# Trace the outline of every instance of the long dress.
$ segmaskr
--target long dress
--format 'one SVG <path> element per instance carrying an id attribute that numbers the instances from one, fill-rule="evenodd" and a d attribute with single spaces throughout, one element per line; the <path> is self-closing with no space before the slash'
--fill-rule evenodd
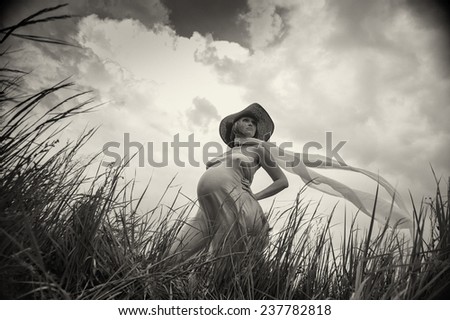
<path id="1" fill-rule="evenodd" d="M 250 240 L 258 239 L 258 243 L 266 242 L 269 228 L 264 212 L 252 193 L 250 188 L 255 172 L 260 168 L 259 159 L 253 151 L 242 147 L 235 147 L 219 157 L 207 162 L 207 169 L 198 181 L 197 194 L 200 208 L 194 218 L 184 223 L 171 249 L 171 254 L 178 254 L 179 258 L 184 259 L 206 248 L 216 252 L 219 248 L 234 252 L 242 252 L 247 246 L 256 244 Z"/>

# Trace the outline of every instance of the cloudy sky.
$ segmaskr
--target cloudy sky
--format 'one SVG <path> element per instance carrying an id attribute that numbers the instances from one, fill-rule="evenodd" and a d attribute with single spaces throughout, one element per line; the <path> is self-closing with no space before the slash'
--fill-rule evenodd
<path id="1" fill-rule="evenodd" d="M 54 46 L 11 40 L 11 45 L 22 49 L 12 62 L 31 72 L 26 85 L 34 91 L 71 76 L 80 90 L 91 90 L 96 102 L 103 103 L 95 112 L 78 117 L 64 134 L 69 139 L 78 136 L 84 127 L 102 126 L 83 151 L 87 154 L 99 152 L 108 141 L 124 144 L 124 135 L 141 144 L 153 143 L 153 159 L 162 160 L 162 142 L 172 142 L 176 133 L 184 142 L 192 132 L 197 142 L 219 141 L 218 124 L 224 116 L 242 109 L 254 101 L 263 105 L 272 117 L 276 127 L 272 142 L 291 141 L 298 152 L 307 141 L 316 141 L 325 145 L 325 132 L 333 132 L 334 146 L 340 141 L 347 141 L 339 154 L 349 164 L 379 173 L 396 186 L 407 200 L 409 190 L 417 200 L 433 194 L 435 185 L 430 166 L 446 180 L 450 172 L 450 47 L 448 28 L 449 13 L 444 6 L 435 1 L 285 0 L 135 0 L 72 1 L 59 12 L 73 14 L 78 18 L 34 26 L 28 31 L 69 41 L 78 47 Z M 171 193 L 181 188 L 188 197 L 195 197 L 196 184 L 205 167 L 187 165 L 183 168 L 175 165 L 169 148 L 169 164 L 161 168 L 134 165 L 127 173 L 131 178 L 135 173 L 141 187 L 152 177 L 146 204 L 150 207 L 157 201 L 167 183 L 177 174 Z M 60 2 L 16 0 L 0 6 L 2 26 L 12 24 L 41 9 Z M 279 206 L 288 205 L 302 185 L 300 178 L 289 176 L 290 187 L 277 196 Z M 362 178 L 331 173 L 344 182 L 367 191 L 374 191 L 376 186 Z M 256 193 L 271 180 L 260 171 L 252 186 Z M 195 159 L 202 163 L 202 148 L 195 149 Z M 325 197 L 324 212 L 336 201 Z M 306 195 L 318 201 L 321 195 L 313 192 Z M 271 204 L 270 199 L 261 202 L 265 208 Z M 180 159 L 187 161 L 187 153 L 183 152 Z"/>

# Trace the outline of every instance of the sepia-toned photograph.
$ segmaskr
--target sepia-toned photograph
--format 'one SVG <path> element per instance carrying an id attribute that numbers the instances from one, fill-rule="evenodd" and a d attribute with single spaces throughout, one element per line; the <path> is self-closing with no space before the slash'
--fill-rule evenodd
<path id="1" fill-rule="evenodd" d="M 4 0 L 0 5 L 0 294 L 1 300 L 444 300 L 450 298 L 450 78 L 450 10 L 447 2 L 412 0 L 77 0 Z M 332 315 L 330 304 L 306 305 L 264 306 L 258 315 Z M 157 315 L 178 315 L 161 307 Z M 136 314 L 125 308 L 119 315 Z"/>

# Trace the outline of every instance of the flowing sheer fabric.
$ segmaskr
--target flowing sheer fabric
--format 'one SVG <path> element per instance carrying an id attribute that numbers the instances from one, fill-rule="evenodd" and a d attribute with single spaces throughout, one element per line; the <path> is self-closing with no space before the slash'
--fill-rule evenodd
<path id="1" fill-rule="evenodd" d="M 376 200 L 375 220 L 383 224 L 387 222 L 391 227 L 406 228 L 412 229 L 412 219 L 407 210 L 405 205 L 400 196 L 395 190 L 393 186 L 380 176 L 369 171 L 340 163 L 328 157 L 317 155 L 296 153 L 280 148 L 273 143 L 253 138 L 238 138 L 234 141 L 236 145 L 259 145 L 265 148 L 270 154 L 273 160 L 284 170 L 297 175 L 302 179 L 304 183 L 313 188 L 330 195 L 343 198 L 351 202 L 362 212 L 371 217 L 374 205 Z M 374 195 L 349 187 L 342 183 L 318 173 L 310 168 L 325 169 L 335 169 L 356 172 L 364 175 L 375 181 L 390 194 L 391 199 L 387 200 L 378 195 L 376 199 Z"/>

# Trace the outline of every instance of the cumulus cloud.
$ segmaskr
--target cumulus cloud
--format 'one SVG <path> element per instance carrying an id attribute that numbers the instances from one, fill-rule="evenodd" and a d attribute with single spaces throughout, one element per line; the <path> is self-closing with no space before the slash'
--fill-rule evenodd
<path id="1" fill-rule="evenodd" d="M 188 122 L 194 126 L 200 127 L 204 131 L 206 131 L 213 120 L 219 121 L 220 117 L 216 108 L 211 102 L 204 98 L 198 97 L 193 98 L 193 108 L 189 109 L 186 113 L 187 118 Z"/>
<path id="2" fill-rule="evenodd" d="M 450 110 L 447 106 L 450 99 L 450 83 L 441 69 L 444 62 L 441 52 L 429 48 L 440 48 L 443 34 L 439 29 L 427 27 L 423 20 L 404 2 L 378 1 L 373 2 L 349 0 L 343 1 L 306 1 L 296 5 L 289 1 L 249 1 L 251 12 L 246 15 L 254 50 L 246 61 L 232 61 L 216 70 L 244 88 L 246 101 L 258 101 L 266 107 L 273 117 L 277 127 L 274 138 L 302 143 L 313 140 L 323 142 L 324 131 L 332 131 L 337 139 L 349 141 L 343 150 L 345 160 L 357 166 L 364 167 L 385 175 L 392 181 L 399 181 L 405 189 L 413 186 L 420 195 L 432 192 L 433 180 L 429 168 L 430 162 L 439 173 L 449 173 L 450 145 Z M 274 8 L 285 8 L 289 11 L 281 22 Z M 283 29 L 285 33 L 281 40 L 274 45 L 270 45 Z"/>
<path id="3" fill-rule="evenodd" d="M 250 0 L 248 3 L 251 11 L 241 16 L 248 24 L 248 31 L 250 35 L 252 48 L 257 49 L 265 47 L 282 37 L 285 26 L 283 19 L 277 11 L 277 7 L 273 1 L 258 1 Z"/>

